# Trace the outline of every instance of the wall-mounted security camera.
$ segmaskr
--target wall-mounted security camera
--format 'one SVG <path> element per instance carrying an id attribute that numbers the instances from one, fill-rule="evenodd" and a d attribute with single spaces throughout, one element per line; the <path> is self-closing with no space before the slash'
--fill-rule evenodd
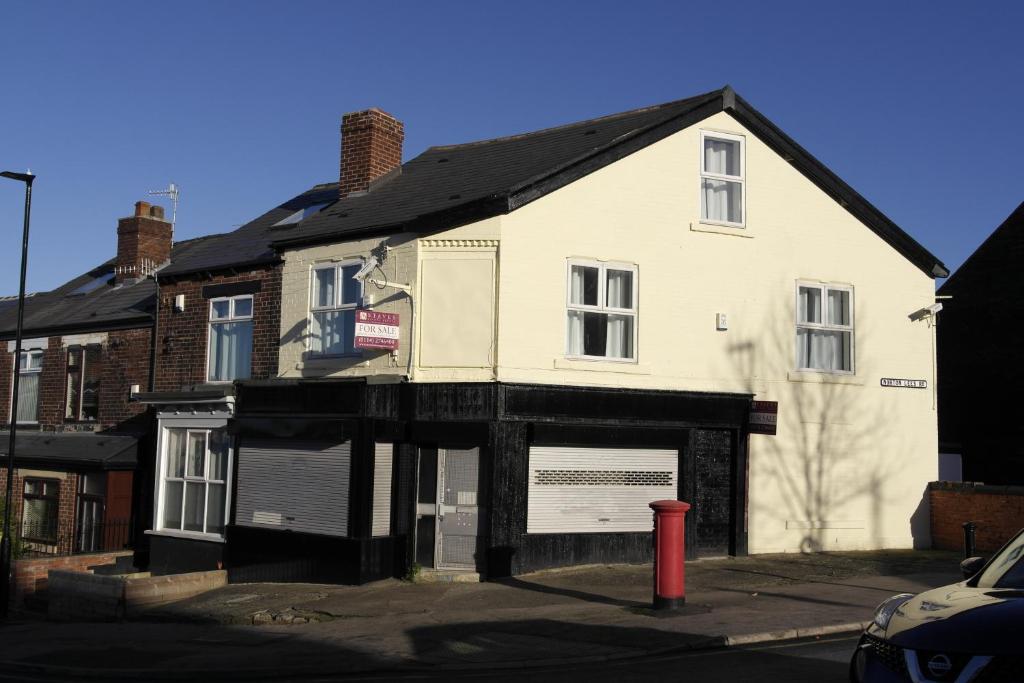
<path id="1" fill-rule="evenodd" d="M 359 271 L 352 276 L 354 280 L 362 282 L 370 275 L 379 264 L 379 262 L 376 256 L 370 256 Z"/>
<path id="2" fill-rule="evenodd" d="M 908 316 L 912 322 L 933 317 L 943 309 L 943 303 L 935 303 L 931 305 L 918 310 L 912 313 Z"/>

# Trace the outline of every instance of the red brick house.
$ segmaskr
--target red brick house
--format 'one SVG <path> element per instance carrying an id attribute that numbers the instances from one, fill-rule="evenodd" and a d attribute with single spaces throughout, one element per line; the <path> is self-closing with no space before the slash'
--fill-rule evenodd
<path id="1" fill-rule="evenodd" d="M 132 216 L 118 220 L 118 256 L 52 290 L 26 299 L 21 356 L 15 359 L 16 299 L 6 299 L 0 313 L 0 419 L 7 430 L 12 420 L 17 420 L 16 465 L 12 513 L 20 536 L 37 552 L 62 554 L 121 548 L 132 543 L 132 521 L 140 451 L 146 454 L 149 419 L 144 406 L 132 401 L 132 395 L 151 384 L 152 315 L 156 283 L 147 275 L 171 259 L 172 225 L 164 219 L 163 208 L 139 201 Z M 7 463 L 8 431 L 0 432 L 0 462 Z M 11 405 L 14 372 L 20 373 L 18 406 Z M 5 469 L 0 472 L 0 484 L 6 483 Z"/>

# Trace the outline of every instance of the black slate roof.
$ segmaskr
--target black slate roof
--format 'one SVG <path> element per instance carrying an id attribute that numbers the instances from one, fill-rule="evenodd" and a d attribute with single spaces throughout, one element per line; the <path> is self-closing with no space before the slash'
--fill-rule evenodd
<path id="1" fill-rule="evenodd" d="M 53 432 L 27 432 L 19 431 L 16 435 L 15 464 L 19 466 L 23 464 L 96 469 L 134 469 L 137 462 L 137 439 L 132 436 L 97 433 Z M 0 462 L 6 463 L 9 443 L 9 432 L 0 430 Z"/>
<path id="2" fill-rule="evenodd" d="M 303 245 L 336 241 L 357 235 L 400 231 L 436 232 L 491 216 L 507 213 L 598 169 L 719 112 L 727 111 L 898 251 L 930 276 L 943 277 L 949 274 L 943 264 L 837 176 L 727 87 L 694 97 L 530 133 L 472 143 L 431 148 L 401 166 L 401 171 L 379 180 L 367 193 L 350 195 L 295 226 L 279 230 L 273 245 L 280 250 Z"/>
<path id="3" fill-rule="evenodd" d="M 269 243 L 277 235 L 272 226 L 303 208 L 317 204 L 334 202 L 337 198 L 338 186 L 336 182 L 317 185 L 262 215 L 232 232 L 208 237 L 184 254 L 174 256 L 170 265 L 161 270 L 158 276 L 162 279 L 191 273 L 235 267 L 239 268 L 275 262 L 280 259 Z"/>
<path id="4" fill-rule="evenodd" d="M 151 325 L 154 308 L 156 287 L 152 279 L 144 279 L 115 286 L 112 282 L 115 259 L 111 259 L 49 292 L 35 294 L 25 300 L 24 333 L 25 338 L 80 331 L 92 331 Z M 161 279 L 202 271 L 247 266 L 276 261 L 278 257 L 270 247 L 270 226 L 305 206 L 332 201 L 337 198 L 337 183 L 316 186 L 279 206 L 233 232 L 213 235 L 178 242 L 173 245 L 171 263 L 158 272 Z M 0 339 L 11 339 L 16 335 L 17 297 L 3 297 L 0 301 Z M 111 281 L 85 293 L 74 294 L 77 289 L 101 277 L 110 272 Z"/>

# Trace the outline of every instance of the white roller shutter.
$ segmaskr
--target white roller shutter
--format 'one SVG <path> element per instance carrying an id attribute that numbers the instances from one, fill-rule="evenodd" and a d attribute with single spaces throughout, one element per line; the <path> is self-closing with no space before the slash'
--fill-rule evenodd
<path id="1" fill-rule="evenodd" d="M 652 512 L 647 504 L 658 499 L 676 499 L 678 492 L 678 450 L 562 447 L 531 446 L 529 458 L 527 533 L 643 532 L 652 530 Z"/>
<path id="2" fill-rule="evenodd" d="M 248 527 L 283 529 L 344 537 L 348 535 L 349 499 L 351 463 L 350 443 L 304 442 L 289 440 L 253 440 L 245 439 L 239 450 L 237 499 L 235 517 L 235 524 Z"/>
<path id="3" fill-rule="evenodd" d="M 373 498 L 372 505 L 372 535 L 376 537 L 390 535 L 390 525 L 393 449 L 393 443 L 377 442 L 375 446 Z"/>

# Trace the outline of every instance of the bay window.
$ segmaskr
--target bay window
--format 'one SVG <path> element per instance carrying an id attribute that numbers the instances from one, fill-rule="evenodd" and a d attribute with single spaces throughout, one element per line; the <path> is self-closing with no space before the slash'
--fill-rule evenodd
<path id="1" fill-rule="evenodd" d="M 239 296 L 210 299 L 208 380 L 212 382 L 248 379 L 251 373 L 251 360 L 253 340 L 253 295 Z"/>
<path id="2" fill-rule="evenodd" d="M 223 429 L 166 428 L 164 434 L 161 474 L 160 501 L 157 524 L 158 529 L 219 536 L 223 535 L 228 507 L 228 486 L 230 467 L 230 440 Z"/>
<path id="3" fill-rule="evenodd" d="M 745 220 L 745 180 L 744 138 L 738 136 L 715 132 L 701 131 L 701 217 L 702 221 L 737 227 L 743 227 Z"/>
<path id="4" fill-rule="evenodd" d="M 357 352 L 354 346 L 355 328 L 355 312 L 362 299 L 362 284 L 352 278 L 362 267 L 362 261 L 347 261 L 314 267 L 312 274 L 309 347 L 311 354 L 319 356 L 351 355 Z"/>
<path id="5" fill-rule="evenodd" d="M 853 373 L 853 291 L 851 287 L 816 283 L 799 283 L 797 292 L 796 341 L 797 352 L 796 369 L 840 373 Z"/>
<path id="6" fill-rule="evenodd" d="M 622 360 L 635 360 L 635 352 L 637 292 L 636 285 L 637 268 L 631 265 L 594 261 L 570 260 L 567 305 L 567 334 L 566 353 L 568 357 Z"/>
<path id="7" fill-rule="evenodd" d="M 40 381 L 42 368 L 43 350 L 30 350 L 21 352 L 18 362 L 19 382 L 19 393 L 15 416 L 18 423 L 36 423 L 38 419 L 40 396 Z"/>

